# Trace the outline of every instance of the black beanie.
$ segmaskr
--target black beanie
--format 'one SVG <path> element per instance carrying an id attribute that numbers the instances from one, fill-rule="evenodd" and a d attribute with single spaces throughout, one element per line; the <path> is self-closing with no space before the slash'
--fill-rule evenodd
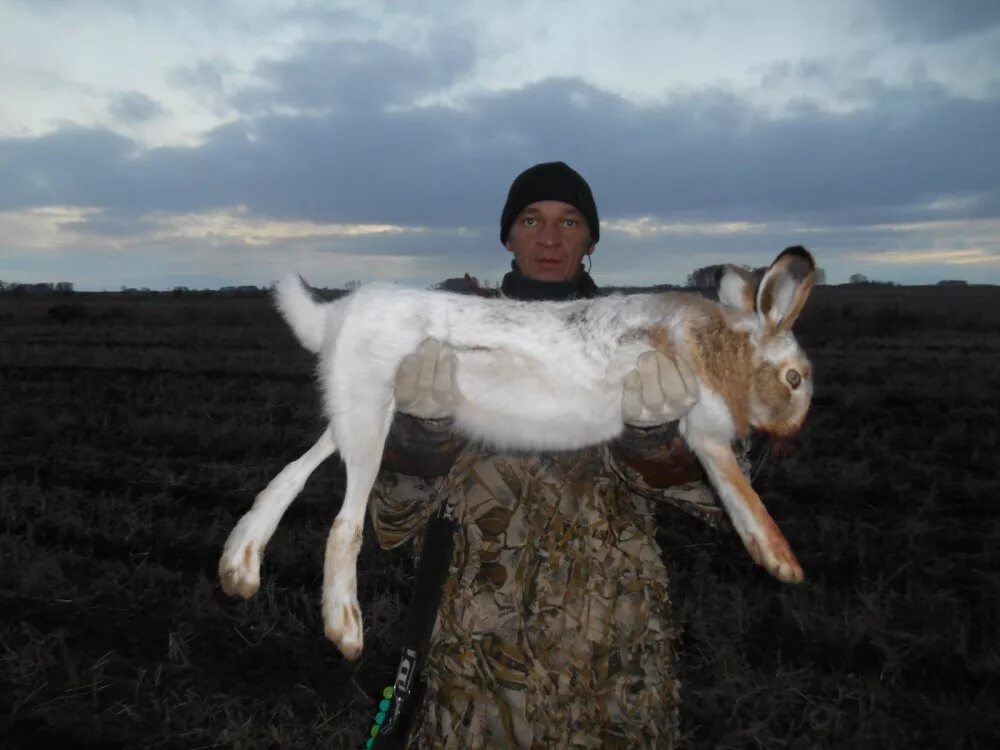
<path id="1" fill-rule="evenodd" d="M 560 201 L 576 207 L 583 215 L 588 225 L 592 242 L 596 244 L 599 239 L 599 220 L 596 205 L 589 185 L 577 172 L 561 161 L 537 164 L 527 169 L 516 178 L 511 186 L 501 217 L 500 228 L 500 238 L 502 243 L 506 244 L 510 229 L 517 216 L 527 206 L 538 201 L 551 200 Z"/>

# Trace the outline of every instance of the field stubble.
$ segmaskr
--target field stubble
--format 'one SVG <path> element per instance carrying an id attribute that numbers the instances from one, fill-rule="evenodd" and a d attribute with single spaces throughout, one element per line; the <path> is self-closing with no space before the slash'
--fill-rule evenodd
<path id="1" fill-rule="evenodd" d="M 348 665 L 323 638 L 318 603 L 323 541 L 342 492 L 343 472 L 335 459 L 318 470 L 268 546 L 261 591 L 249 602 L 232 601 L 220 593 L 214 573 L 222 541 L 256 494 L 281 467 L 308 447 L 322 428 L 310 356 L 299 348 L 265 300 L 78 295 L 54 313 L 54 300 L 0 298 L 0 700 L 0 745 L 7 747 L 346 747 L 359 745 L 379 691 L 392 675 L 413 566 L 407 554 L 381 552 L 369 537 L 361 556 L 360 593 L 368 627 L 364 657 Z M 688 747 L 988 747 L 1000 733 L 1000 588 L 997 447 L 1000 340 L 1000 289 L 819 288 L 802 321 L 800 336 L 815 365 L 818 391 L 810 421 L 790 451 L 770 459 L 755 483 L 804 564 L 808 582 L 793 588 L 776 583 L 751 564 L 730 531 L 712 531 L 668 508 L 661 509 L 661 540 L 672 574 L 671 593 L 681 627 L 682 722 Z"/>

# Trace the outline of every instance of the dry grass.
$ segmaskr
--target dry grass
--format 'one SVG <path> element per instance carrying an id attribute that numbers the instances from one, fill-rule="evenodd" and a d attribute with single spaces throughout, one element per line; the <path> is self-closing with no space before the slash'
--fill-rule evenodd
<path id="1" fill-rule="evenodd" d="M 70 309 L 50 314 L 53 301 L 0 299 L 0 528 L 0 744 L 4 747 L 336 747 L 357 745 L 371 717 L 372 698 L 391 677 L 411 568 L 408 558 L 364 546 L 360 586 L 369 630 L 361 664 L 349 665 L 322 639 L 318 603 L 322 540 L 339 503 L 343 477 L 335 460 L 318 471 L 269 546 L 263 590 L 249 603 L 221 596 L 213 573 L 223 539 L 255 494 L 282 465 L 312 443 L 321 428 L 310 361 L 262 299 L 121 298 L 77 295 Z M 814 413 L 790 456 L 770 461 L 756 484 L 801 558 L 809 580 L 803 587 L 783 587 L 754 568 L 734 538 L 664 509 L 661 539 L 673 574 L 672 595 L 682 626 L 683 727 L 689 747 L 988 747 L 1000 736 L 1000 589 L 997 446 L 1000 334 L 1000 289 L 819 289 L 805 314 L 801 335 L 819 373 Z"/>

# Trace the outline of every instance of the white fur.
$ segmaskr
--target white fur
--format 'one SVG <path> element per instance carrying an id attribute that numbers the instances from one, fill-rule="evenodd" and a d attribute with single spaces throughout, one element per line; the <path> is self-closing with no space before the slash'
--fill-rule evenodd
<path id="1" fill-rule="evenodd" d="M 227 539 L 218 571 L 226 593 L 250 596 L 258 589 L 261 554 L 285 509 L 320 462 L 339 449 L 347 468 L 346 496 L 328 539 L 324 575 L 323 613 L 327 636 L 351 659 L 360 654 L 363 637 L 356 593 L 355 568 L 365 510 L 394 411 L 393 382 L 399 362 L 429 336 L 450 345 L 456 357 L 456 429 L 469 436 L 500 448 L 531 451 L 576 449 L 609 441 L 623 430 L 621 407 L 623 383 L 640 354 L 651 349 L 648 333 L 651 326 L 668 330 L 675 355 L 696 363 L 698 354 L 689 350 L 690 328 L 705 322 L 705 309 L 682 294 L 617 296 L 569 302 L 522 302 L 372 285 L 331 303 L 319 303 L 293 274 L 281 282 L 276 293 L 279 308 L 304 346 L 319 355 L 319 375 L 330 425 L 313 447 L 279 474 L 261 494 Z M 736 465 L 730 446 L 736 428 L 723 398 L 699 381 L 699 400 L 680 424 L 680 431 L 704 464 L 729 514 L 755 559 L 784 580 L 801 580 L 801 573 L 779 531 L 761 526 L 760 515 L 746 510 L 757 496 L 730 474 Z M 746 310 L 726 317 L 733 327 L 756 331 L 768 318 Z M 728 299 L 744 299 L 732 280 L 725 280 Z"/>
<path id="2" fill-rule="evenodd" d="M 745 285 L 745 278 L 730 270 L 722 274 L 719 283 L 718 295 L 720 303 L 729 307 L 736 309 L 742 309 L 743 305 L 743 300 L 742 296 Z"/>

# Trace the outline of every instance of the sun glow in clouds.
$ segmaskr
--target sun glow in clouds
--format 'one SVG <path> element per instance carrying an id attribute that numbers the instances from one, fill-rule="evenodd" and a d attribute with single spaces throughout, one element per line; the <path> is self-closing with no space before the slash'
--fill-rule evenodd
<path id="1" fill-rule="evenodd" d="M 79 241 L 79 234 L 71 229 L 90 217 L 100 213 L 100 209 L 56 205 L 16 211 L 0 211 L 0 236 L 11 245 L 16 245 L 28 250 L 39 250 L 69 246 Z"/>
<path id="2" fill-rule="evenodd" d="M 388 224 L 346 223 L 320 223 L 304 220 L 282 221 L 251 217 L 245 206 L 241 206 L 232 211 L 221 211 L 192 214 L 179 214 L 151 217 L 164 228 L 159 236 L 223 240 L 229 242 L 234 241 L 249 245 L 268 245 L 288 240 L 395 234 L 420 234 L 426 230 L 422 227 L 410 227 Z"/>
<path id="3" fill-rule="evenodd" d="M 708 236 L 719 236 L 758 233 L 766 228 L 765 224 L 746 222 L 705 222 L 691 223 L 663 222 L 647 216 L 634 219 L 622 219 L 602 222 L 602 228 L 612 232 L 620 232 L 632 237 L 681 236 L 703 235 Z"/>
<path id="4" fill-rule="evenodd" d="M 292 240 L 332 238 L 353 238 L 377 235 L 412 235 L 426 233 L 425 227 L 363 223 L 319 223 L 306 220 L 281 221 L 253 217 L 245 207 L 239 206 L 230 211 L 217 211 L 181 214 L 154 214 L 136 219 L 129 228 L 128 221 L 122 222 L 126 229 L 108 237 L 100 231 L 102 211 L 98 209 L 73 206 L 47 206 L 27 210 L 0 212 L 0 235 L 24 248 L 40 250 L 67 247 L 99 236 L 105 247 L 130 246 L 141 238 L 151 241 L 175 239 L 199 240 L 220 243 L 234 243 L 252 246 L 266 246 Z M 457 229 L 452 232 L 461 235 L 469 230 Z"/>
<path id="5" fill-rule="evenodd" d="M 932 232 L 936 233 L 962 231 L 966 233 L 975 233 L 981 236 L 994 237 L 1000 235 L 1000 219 L 992 218 L 975 218 L 971 219 L 951 220 L 946 219 L 925 221 L 901 222 L 871 225 L 871 229 L 895 232 Z"/>
<path id="6" fill-rule="evenodd" d="M 1000 254 L 989 253 L 981 248 L 961 249 L 903 250 L 851 254 L 851 258 L 867 262 L 882 264 L 936 264 L 959 265 L 1000 263 Z"/>

